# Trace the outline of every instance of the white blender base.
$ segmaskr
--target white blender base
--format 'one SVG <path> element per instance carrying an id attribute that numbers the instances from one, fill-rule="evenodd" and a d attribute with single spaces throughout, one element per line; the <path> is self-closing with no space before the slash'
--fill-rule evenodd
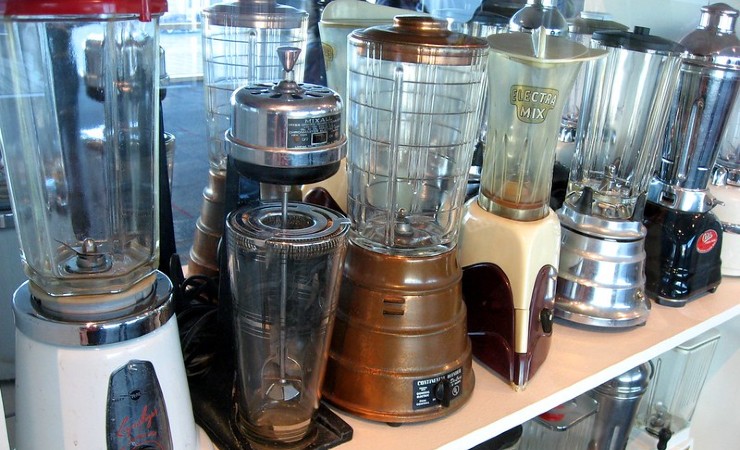
<path id="1" fill-rule="evenodd" d="M 194 419 L 182 356 L 176 319 L 174 315 L 165 325 L 141 337 L 115 344 L 89 347 L 64 347 L 51 345 L 29 338 L 19 331 L 16 332 L 16 419 L 15 424 L 16 448 L 21 449 L 99 450 L 106 447 L 106 418 L 109 375 L 132 360 L 150 361 L 154 366 L 166 407 L 174 450 L 211 449 L 210 440 L 200 442 Z M 129 427 L 120 432 L 135 432 L 147 423 L 133 417 Z"/>

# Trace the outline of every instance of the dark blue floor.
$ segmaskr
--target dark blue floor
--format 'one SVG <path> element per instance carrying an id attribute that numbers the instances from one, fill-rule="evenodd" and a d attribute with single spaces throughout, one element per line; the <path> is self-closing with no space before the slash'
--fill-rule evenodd
<path id="1" fill-rule="evenodd" d="M 203 84 L 199 81 L 183 81 L 170 84 L 167 88 L 167 94 L 162 104 L 166 131 L 175 135 L 176 145 L 172 186 L 172 207 L 176 246 L 183 263 L 187 261 L 188 253 L 192 245 L 196 221 L 199 215 L 202 201 L 202 192 L 208 180 L 208 165 Z"/>

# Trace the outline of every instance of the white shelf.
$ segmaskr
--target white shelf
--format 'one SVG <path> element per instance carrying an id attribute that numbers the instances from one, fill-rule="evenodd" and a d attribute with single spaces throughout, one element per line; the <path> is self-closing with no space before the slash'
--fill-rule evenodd
<path id="1" fill-rule="evenodd" d="M 364 420 L 338 411 L 342 418 L 350 424 L 354 431 L 352 440 L 340 446 L 343 450 L 375 448 L 384 450 L 403 449 L 467 449 L 495 436 L 613 378 L 642 363 L 740 314 L 740 278 L 725 277 L 716 293 L 705 296 L 681 308 L 672 308 L 654 304 L 646 325 L 625 330 L 597 330 L 580 328 L 558 321 L 553 333 L 552 344 L 548 358 L 524 391 L 517 392 L 490 370 L 474 361 L 473 368 L 476 378 L 476 385 L 471 399 L 458 411 L 444 418 L 419 424 L 406 424 L 400 427 Z"/>

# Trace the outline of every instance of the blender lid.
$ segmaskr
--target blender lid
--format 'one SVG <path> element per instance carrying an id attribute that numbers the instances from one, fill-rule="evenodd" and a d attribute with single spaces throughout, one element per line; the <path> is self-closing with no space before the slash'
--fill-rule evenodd
<path id="1" fill-rule="evenodd" d="M 579 43 L 551 35 L 535 30 L 533 34 L 525 33 L 508 33 L 491 35 L 487 38 L 491 51 L 509 56 L 511 58 L 532 62 L 547 63 L 568 63 L 577 60 L 581 61 L 598 58 L 605 55 L 605 51 L 597 49 L 591 49 Z"/>
<path id="2" fill-rule="evenodd" d="M 652 367 L 650 363 L 644 363 L 596 387 L 594 390 L 610 397 L 627 399 L 641 396 L 647 389 L 652 373 Z"/>
<path id="3" fill-rule="evenodd" d="M 300 28 L 303 21 L 308 18 L 308 13 L 286 5 L 281 5 L 272 0 L 244 0 L 236 2 L 216 4 L 204 9 L 203 14 L 207 22 L 213 25 L 244 28 L 263 29 L 291 29 Z"/>
<path id="4" fill-rule="evenodd" d="M 617 48 L 644 53 L 678 54 L 684 52 L 685 48 L 676 42 L 653 35 L 650 35 L 650 29 L 645 27 L 636 26 L 633 32 L 616 30 L 600 30 L 593 33 L 592 40 L 604 46 Z"/>
<path id="5" fill-rule="evenodd" d="M 702 12 L 699 27 L 685 36 L 680 42 L 689 52 L 692 59 L 723 66 L 735 66 L 740 70 L 740 41 L 735 34 L 735 26 L 739 11 L 724 3 L 716 3 L 701 8 Z"/>
<path id="6" fill-rule="evenodd" d="M 252 206 L 246 206 L 232 212 L 227 219 L 227 227 L 233 231 L 230 235 L 234 239 L 233 244 L 250 252 L 259 249 L 266 249 L 293 259 L 321 256 L 333 252 L 339 245 L 343 245 L 346 241 L 344 237 L 350 229 L 350 219 L 328 208 L 305 203 L 289 202 L 286 210 L 287 226 L 283 224 L 283 205 L 278 202 L 267 202 Z"/>
<path id="7" fill-rule="evenodd" d="M 415 15 L 399 15 L 394 18 L 394 25 L 382 25 L 353 31 L 348 38 L 354 50 L 363 55 L 370 55 L 381 60 L 420 64 L 461 66 L 470 65 L 474 60 L 487 52 L 487 46 L 485 40 L 460 33 L 449 31 L 446 22 L 425 16 Z"/>
<path id="8" fill-rule="evenodd" d="M 83 16 L 108 16 L 134 14 L 139 16 L 142 21 L 149 21 L 152 15 L 161 15 L 167 11 L 167 0 L 52 0 L 44 1 L 22 0 L 6 0 L 0 2 L 0 10 L 4 16 L 37 16 L 49 18 L 68 15 Z"/>
<path id="9" fill-rule="evenodd" d="M 618 22 L 610 20 L 611 16 L 606 13 L 599 13 L 583 11 L 577 17 L 568 20 L 568 32 L 571 34 L 581 34 L 590 35 L 599 30 L 616 30 L 627 31 L 630 29 L 627 26 Z"/>

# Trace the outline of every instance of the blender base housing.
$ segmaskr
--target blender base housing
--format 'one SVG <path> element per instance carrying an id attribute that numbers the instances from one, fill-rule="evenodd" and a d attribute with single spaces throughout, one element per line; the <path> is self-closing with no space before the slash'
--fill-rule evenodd
<path id="1" fill-rule="evenodd" d="M 560 258 L 555 306 L 555 315 L 566 320 L 588 326 L 626 328 L 644 324 L 648 318 L 650 310 L 650 303 L 644 292 L 645 286 L 645 262 L 644 239 L 606 239 L 588 234 L 585 230 L 580 230 L 563 225 Z"/>
<path id="2" fill-rule="evenodd" d="M 699 213 L 676 210 L 648 201 L 645 208 L 644 224 L 647 229 L 645 248 L 646 254 L 646 290 L 648 297 L 663 305 L 678 307 L 684 306 L 688 302 L 715 291 L 721 280 L 722 225 L 712 212 Z"/>
<path id="3" fill-rule="evenodd" d="M 466 330 L 466 311 L 461 292 L 461 271 L 456 259 L 456 249 L 431 257 L 402 257 L 377 253 L 358 246 L 350 240 L 346 258 L 338 308 L 322 394 L 327 401 L 348 412 L 372 420 L 390 423 L 418 422 L 438 418 L 454 412 L 470 398 L 474 385 L 471 346 Z"/>
<path id="4" fill-rule="evenodd" d="M 467 201 L 460 242 L 460 260 L 463 265 L 463 293 L 468 313 L 468 330 L 473 347 L 474 356 L 511 383 L 515 390 L 522 390 L 544 361 L 549 351 L 552 332 L 556 270 L 558 256 L 560 227 L 556 215 L 551 210 L 544 218 L 534 221 L 519 221 L 502 217 L 484 210 L 475 198 Z"/>
<path id="5" fill-rule="evenodd" d="M 14 296 L 13 303 L 17 326 L 16 333 L 16 442 L 18 448 L 38 449 L 45 448 L 68 449 L 89 448 L 124 448 L 155 443 L 159 449 L 199 449 L 199 435 L 194 420 L 182 355 L 177 324 L 170 294 L 172 285 L 163 274 L 158 273 L 153 302 L 136 312 L 120 317 L 97 321 L 64 321 L 50 317 L 31 295 L 28 281 L 20 286 Z"/>

